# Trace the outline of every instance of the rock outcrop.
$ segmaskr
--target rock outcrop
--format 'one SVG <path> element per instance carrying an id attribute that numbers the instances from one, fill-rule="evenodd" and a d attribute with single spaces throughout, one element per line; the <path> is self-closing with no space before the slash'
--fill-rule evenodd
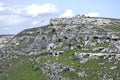
<path id="1" fill-rule="evenodd" d="M 15 35 L 0 35 L 0 48 L 2 48 L 7 45 L 14 36 Z"/>
<path id="2" fill-rule="evenodd" d="M 12 53 L 34 54 L 38 54 L 48 52 L 60 51 L 64 51 L 70 49 L 75 49 L 79 48 L 80 49 L 84 52 L 88 51 L 97 52 L 97 51 L 102 52 L 119 53 L 120 51 L 120 38 L 119 34 L 120 34 L 119 30 L 120 20 L 118 19 L 114 19 L 95 17 L 91 17 L 79 16 L 79 15 L 72 18 L 59 18 L 51 19 L 50 24 L 50 25 L 45 26 L 37 28 L 27 29 L 23 31 L 18 34 L 11 40 L 10 44 L 6 46 L 5 50 Z M 52 45 L 52 46 L 49 45 L 53 44 Z"/>

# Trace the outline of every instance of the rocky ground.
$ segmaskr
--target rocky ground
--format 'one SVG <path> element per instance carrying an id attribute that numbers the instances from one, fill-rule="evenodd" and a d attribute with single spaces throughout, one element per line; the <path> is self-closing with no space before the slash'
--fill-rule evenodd
<path id="1" fill-rule="evenodd" d="M 15 36 L 13 35 L 0 35 L 0 48 L 2 48 L 10 42 L 10 40 Z"/>
<path id="2" fill-rule="evenodd" d="M 51 19 L 50 24 L 42 27 L 27 29 L 21 32 L 13 37 L 9 37 L 3 39 L 3 37 L 0 38 L 0 46 L 3 45 L 0 49 L 0 80 L 120 80 L 120 26 L 120 20 L 118 19 L 106 18 L 96 18 L 81 16 L 80 17 L 79 15 L 72 18 L 59 18 Z"/>

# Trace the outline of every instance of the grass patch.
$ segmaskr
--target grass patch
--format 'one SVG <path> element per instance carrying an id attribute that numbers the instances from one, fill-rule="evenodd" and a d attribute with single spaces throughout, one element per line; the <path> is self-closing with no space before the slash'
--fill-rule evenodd
<path id="1" fill-rule="evenodd" d="M 105 26 L 105 29 L 110 29 L 112 31 L 118 31 L 119 33 L 120 29 L 120 25 L 111 24 L 113 25 L 109 25 Z"/>
<path id="2" fill-rule="evenodd" d="M 92 39 L 91 42 L 97 42 L 97 39 Z"/>
<path id="3" fill-rule="evenodd" d="M 79 78 L 75 72 L 73 71 L 69 72 L 71 71 L 68 71 L 64 72 L 60 72 L 59 75 L 63 77 L 68 78 L 72 80 L 78 80 Z"/>
<path id="4" fill-rule="evenodd" d="M 17 60 L 13 59 L 16 60 L 13 62 L 15 63 L 11 65 L 13 66 L 10 66 L 6 71 L 5 69 L 5 74 L 7 75 L 0 75 L 1 79 L 0 80 L 46 80 L 45 76 L 44 76 L 40 70 L 36 71 L 32 68 L 31 63 L 31 62 L 27 60 L 29 58 L 25 58 Z M 23 63 L 20 62 L 23 61 Z"/>
<path id="5" fill-rule="evenodd" d="M 29 42 L 27 43 L 32 44 L 34 42 L 34 38 L 29 38 Z"/>
<path id="6" fill-rule="evenodd" d="M 96 44 L 96 47 L 108 47 L 109 43 L 107 41 L 106 43 Z"/>
<path id="7" fill-rule="evenodd" d="M 17 51 L 25 47 L 26 46 L 20 45 L 18 45 L 13 49 Z"/>

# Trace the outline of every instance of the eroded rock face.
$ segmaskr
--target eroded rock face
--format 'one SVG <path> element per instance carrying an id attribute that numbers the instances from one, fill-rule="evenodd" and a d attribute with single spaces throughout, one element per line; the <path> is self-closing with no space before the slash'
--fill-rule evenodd
<path id="1" fill-rule="evenodd" d="M 46 26 L 37 28 L 27 29 L 23 31 L 18 34 L 11 40 L 9 45 L 8 45 L 3 49 L 7 51 L 7 52 L 18 53 L 24 53 L 22 54 L 31 53 L 31 54 L 35 53 L 39 54 L 40 53 L 51 52 L 60 51 L 64 51 L 70 49 L 82 49 L 80 50 L 85 51 L 90 52 L 88 51 L 97 52 L 101 52 L 105 53 L 106 52 L 115 53 L 119 53 L 120 51 L 120 38 L 119 33 L 120 33 L 118 29 L 115 29 L 111 28 L 113 25 L 119 28 L 120 20 L 116 19 L 102 18 L 94 17 L 87 17 L 78 15 L 72 18 L 59 18 L 51 19 L 50 23 L 51 24 Z M 2 43 L 6 43 L 5 39 Z M 1 47 L 3 47 L 3 44 L 1 44 Z M 53 44 L 55 45 L 52 45 Z"/>
<path id="2" fill-rule="evenodd" d="M 115 54 L 101 53 L 74 53 L 74 59 L 76 60 L 80 60 L 80 63 L 85 64 L 87 61 L 95 59 L 104 58 L 105 60 L 107 57 L 110 63 L 112 60 L 113 59 L 117 61 L 118 60 L 120 60 L 120 54 Z"/>

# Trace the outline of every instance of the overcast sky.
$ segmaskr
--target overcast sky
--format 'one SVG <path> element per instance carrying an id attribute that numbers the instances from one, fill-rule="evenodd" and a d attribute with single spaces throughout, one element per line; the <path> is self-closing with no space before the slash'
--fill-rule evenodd
<path id="1" fill-rule="evenodd" d="M 119 18 L 120 20 L 120 0 L 0 0 L 0 34 L 16 34 L 22 30 L 27 28 L 36 27 L 37 27 L 48 24 L 49 23 L 49 19 L 55 17 L 69 17 L 73 16 L 77 14 L 96 17 L 98 16 L 102 17 L 106 17 Z"/>

